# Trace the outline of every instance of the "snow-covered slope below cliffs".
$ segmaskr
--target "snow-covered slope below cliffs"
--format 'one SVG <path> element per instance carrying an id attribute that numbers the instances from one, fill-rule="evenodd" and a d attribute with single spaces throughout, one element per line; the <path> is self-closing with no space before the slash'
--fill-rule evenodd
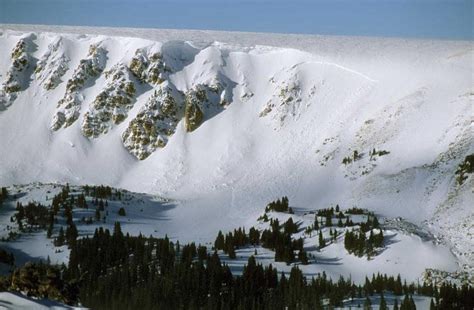
<path id="1" fill-rule="evenodd" d="M 0 114 L 0 180 L 2 184 L 25 183 L 33 181 L 65 181 L 73 183 L 104 183 L 141 192 L 150 192 L 175 199 L 192 219 L 185 228 L 195 232 L 196 238 L 213 238 L 219 229 L 233 229 L 256 217 L 267 202 L 287 194 L 294 208 L 316 209 L 336 203 L 349 207 L 356 205 L 390 217 L 401 216 L 417 224 L 423 224 L 452 247 L 467 269 L 474 264 L 473 218 L 474 206 L 472 174 L 459 186 L 454 172 L 468 154 L 474 153 L 473 128 L 473 42 L 465 42 L 333 37 L 298 37 L 305 50 L 260 45 L 240 46 L 234 34 L 229 34 L 229 43 L 203 42 L 189 32 L 188 41 L 173 41 L 171 37 L 160 42 L 133 37 L 36 32 L 17 32 L 4 27 L 0 36 L 0 93 L 5 103 Z M 287 47 L 287 42 L 274 40 L 278 35 L 261 40 Z M 12 79 L 22 86 L 10 95 Z M 24 41 L 25 49 L 15 48 Z M 253 36 L 246 33 L 246 42 Z"/>

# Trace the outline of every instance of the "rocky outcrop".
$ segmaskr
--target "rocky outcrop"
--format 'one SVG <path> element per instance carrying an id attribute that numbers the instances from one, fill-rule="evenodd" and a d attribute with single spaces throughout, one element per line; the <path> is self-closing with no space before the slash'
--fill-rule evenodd
<path id="1" fill-rule="evenodd" d="M 26 82 L 28 78 L 27 69 L 31 63 L 31 58 L 28 53 L 31 43 L 30 38 L 22 38 L 16 44 L 11 53 L 12 64 L 7 72 L 5 81 L 2 85 L 0 92 L 0 108 L 7 108 L 16 98 L 16 93 L 20 91 L 24 90 Z"/>
<path id="2" fill-rule="evenodd" d="M 62 39 L 63 38 L 59 37 L 49 45 L 47 51 L 43 55 L 37 64 L 35 71 L 35 75 L 37 80 L 42 84 L 44 89 L 51 90 L 57 87 L 61 81 L 62 76 L 67 72 L 68 68 L 69 58 L 65 54 L 62 48 Z"/>
<path id="3" fill-rule="evenodd" d="M 206 118 L 215 115 L 227 105 L 229 101 L 226 99 L 225 86 L 216 81 L 210 85 L 202 84 L 198 84 L 186 93 L 185 98 L 185 111 L 184 115 L 185 125 L 186 132 L 191 132 L 198 128 Z"/>
<path id="4" fill-rule="evenodd" d="M 78 66 L 75 70 L 72 76 L 67 82 L 65 95 L 58 103 L 59 110 L 53 118 L 51 128 L 56 131 L 62 127 L 67 127 L 74 123 L 78 119 L 80 108 L 82 101 L 82 97 L 78 92 L 84 88 L 86 82 L 96 79 L 105 68 L 107 50 L 97 45 L 91 45 L 87 57 L 81 60 Z"/>
<path id="5" fill-rule="evenodd" d="M 186 131 L 191 132 L 193 131 L 200 126 L 203 120 L 204 115 L 200 107 L 199 106 L 198 102 L 194 101 L 188 97 L 186 98 L 185 111 L 185 125 Z"/>
<path id="6" fill-rule="evenodd" d="M 111 68 L 109 71 L 105 72 L 107 83 L 105 87 L 94 100 L 85 115 L 82 125 L 82 131 L 85 137 L 97 137 L 101 134 L 105 133 L 114 125 L 121 123 L 127 116 L 128 112 L 133 106 L 136 90 L 134 83 L 131 79 L 131 74 L 128 68 L 124 64 L 120 63 Z"/>
<path id="7" fill-rule="evenodd" d="M 276 97 L 276 95 L 271 98 L 264 107 L 264 109 L 260 112 L 259 116 L 264 117 L 273 112 L 276 114 L 272 117 L 279 119 L 278 120 L 282 123 L 287 115 L 294 113 L 291 111 L 295 110 L 295 105 L 302 101 L 301 96 L 301 89 L 297 82 L 283 82 L 276 90 L 278 94 Z"/>
<path id="8" fill-rule="evenodd" d="M 169 139 L 174 133 L 179 122 L 184 118 L 184 125 L 187 132 L 191 132 L 198 128 L 204 120 L 213 116 L 222 111 L 229 101 L 226 97 L 225 87 L 216 80 L 211 85 L 201 84 L 196 85 L 184 94 L 176 89 L 169 81 L 165 81 L 156 88 L 145 105 L 131 122 L 123 134 L 122 139 L 124 145 L 127 150 L 139 159 L 142 160 L 146 158 L 157 149 L 165 147 Z"/>
<path id="9" fill-rule="evenodd" d="M 465 271 L 459 270 L 453 272 L 449 272 L 437 269 L 426 269 L 423 273 L 421 279 L 424 285 L 432 285 L 439 288 L 446 284 L 450 283 L 451 284 L 455 284 L 461 287 L 462 285 L 473 286 L 474 284 L 474 275 L 471 273 Z"/>
<path id="10" fill-rule="evenodd" d="M 153 86 L 153 92 L 145 104 L 127 125 L 122 135 L 122 143 L 128 151 L 139 159 L 145 159 L 156 150 L 166 146 L 170 138 L 175 132 L 180 121 L 184 120 L 183 125 L 186 132 L 193 132 L 205 121 L 222 112 L 231 101 L 232 89 L 235 85 L 224 75 L 219 73 L 205 77 L 189 88 L 183 85 L 183 90 L 179 91 L 170 80 L 171 67 L 175 68 L 180 59 L 176 58 L 169 58 L 171 66 L 166 65 L 161 49 L 161 45 L 152 45 L 137 49 L 129 62 L 120 62 L 104 73 L 107 59 L 107 52 L 102 42 L 90 44 L 87 56 L 81 59 L 67 81 L 62 98 L 58 101 L 57 108 L 52 118 L 51 129 L 55 131 L 69 127 L 81 118 L 81 133 L 88 138 L 96 138 L 109 132 L 115 126 L 125 121 L 134 105 L 137 97 L 137 89 L 142 92 Z M 23 80 L 30 77 L 34 70 L 33 78 L 47 91 L 56 89 L 68 71 L 70 61 L 63 36 L 58 36 L 51 41 L 38 61 L 28 56 L 29 44 L 35 44 L 27 37 L 21 39 L 12 51 L 12 66 L 0 94 L 0 108 L 7 105 L 5 101 L 7 97 L 22 89 Z M 104 87 L 90 99 L 91 92 L 85 92 L 102 74 L 105 78 Z M 86 110 L 83 105 L 85 97 L 90 103 Z M 20 73 L 27 71 L 29 65 L 28 76 L 23 77 Z M 139 85 L 140 82 L 148 85 Z"/>
<path id="11" fill-rule="evenodd" d="M 135 54 L 130 63 L 129 66 L 130 71 L 142 82 L 148 83 L 154 85 L 158 85 L 164 81 L 171 70 L 167 67 L 164 61 L 161 53 L 157 52 L 152 53 L 148 53 L 145 49 L 138 49 Z"/>
<path id="12" fill-rule="evenodd" d="M 135 156 L 141 160 L 145 159 L 154 151 L 158 148 L 162 148 L 167 144 L 169 137 L 173 135 L 179 121 L 182 117 L 183 111 L 183 94 L 177 90 L 173 85 L 166 81 L 156 88 L 149 98 L 147 102 L 134 119 L 129 124 L 122 136 L 122 140 L 125 147 Z"/>

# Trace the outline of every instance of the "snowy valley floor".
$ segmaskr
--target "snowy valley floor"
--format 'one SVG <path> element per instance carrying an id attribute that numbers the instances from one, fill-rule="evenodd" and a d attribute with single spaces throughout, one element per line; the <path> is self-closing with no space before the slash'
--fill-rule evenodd
<path id="1" fill-rule="evenodd" d="M 278 219 L 283 225 L 290 217 L 299 225 L 298 232 L 292 236 L 293 239 L 304 238 L 304 248 L 310 257 L 308 266 L 297 263 L 307 277 L 315 276 L 324 272 L 331 278 L 336 279 L 340 276 L 349 277 L 357 283 L 363 283 L 365 277 L 379 272 L 394 275 L 399 274 L 409 282 L 423 281 L 423 276 L 426 269 L 433 269 L 450 272 L 456 271 L 458 267 L 456 258 L 447 247 L 415 231 L 396 227 L 382 224 L 384 231 L 384 246 L 375 256 L 369 259 L 349 254 L 344 247 L 344 228 L 338 228 L 336 217 L 332 227 L 321 228 L 324 238 L 330 240 L 329 230 L 339 230 L 335 241 L 328 241 L 327 247 L 319 249 L 317 232 L 306 233 L 305 228 L 313 226 L 316 210 L 303 212 L 296 210 L 295 214 L 272 212 L 268 214 L 269 218 Z M 178 202 L 147 194 L 141 194 L 120 190 L 123 194 L 120 200 L 116 199 L 108 200 L 108 204 L 99 221 L 95 220 L 89 224 L 83 219 L 95 218 L 96 208 L 93 197 L 86 197 L 89 209 L 73 208 L 73 215 L 80 237 L 92 236 L 96 228 L 103 227 L 112 231 L 115 222 L 120 222 L 123 231 L 134 236 L 141 234 L 145 236 L 163 237 L 167 235 L 171 240 L 183 242 L 193 242 L 207 246 L 211 253 L 218 231 L 209 232 L 208 237 L 193 241 L 192 234 L 203 235 L 198 232 L 188 231 L 188 223 L 193 220 L 186 207 L 182 206 Z M 54 245 L 54 240 L 57 236 L 60 227 L 67 228 L 64 218 L 60 216 L 58 224 L 54 226 L 53 235 L 49 240 L 44 229 L 30 233 L 20 232 L 14 218 L 17 201 L 25 205 L 29 202 L 35 202 L 50 207 L 54 196 L 61 192 L 65 185 L 36 183 L 28 185 L 8 187 L 8 191 L 17 198 L 7 202 L 0 210 L 1 237 L 6 240 L 11 235 L 18 233 L 12 240 L 0 243 L 2 247 L 14 253 L 16 265 L 21 265 L 29 261 L 46 260 L 59 264 L 68 262 L 68 249 L 66 245 L 58 247 Z M 257 260 L 265 265 L 272 264 L 280 271 L 288 272 L 293 265 L 274 261 L 275 252 L 260 246 L 253 247 L 249 245 L 236 250 L 237 259 L 230 259 L 221 251 L 222 258 L 235 274 L 240 274 L 249 257 L 254 254 Z M 270 223 L 254 218 L 249 221 L 247 226 L 236 226 L 228 230 L 222 229 L 223 233 L 243 227 L 248 231 L 250 227 L 256 227 L 260 232 L 268 228 Z M 82 187 L 70 186 L 77 197 L 82 191 Z M 127 215 L 121 217 L 117 211 L 123 207 Z M 230 227 L 233 223 L 221 223 L 223 227 Z M 261 206 L 261 215 L 265 214 L 265 206 Z M 458 283 L 466 282 L 459 277 Z M 400 217 L 396 222 L 404 223 Z M 211 211 L 200 209 L 206 213 Z M 105 215 L 106 221 L 101 220 Z"/>

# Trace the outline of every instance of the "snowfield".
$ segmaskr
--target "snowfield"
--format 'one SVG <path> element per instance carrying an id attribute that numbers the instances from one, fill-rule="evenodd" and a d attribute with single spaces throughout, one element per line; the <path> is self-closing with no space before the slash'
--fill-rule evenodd
<path id="1" fill-rule="evenodd" d="M 189 241 L 210 245 L 219 230 L 226 232 L 238 227 L 254 225 L 268 202 L 287 194 L 297 215 L 338 204 L 343 208 L 357 207 L 366 208 L 387 219 L 400 217 L 414 225 L 416 232 L 402 226 L 389 231 L 391 243 L 383 253 L 371 260 L 347 255 L 341 242 L 315 252 L 316 262 L 302 268 L 309 275 L 324 271 L 334 277 L 345 275 L 359 281 L 372 272 L 399 273 L 410 281 L 418 279 L 426 268 L 474 273 L 474 178 L 471 174 L 462 184 L 457 183 L 455 172 L 466 156 L 474 152 L 473 116 L 474 90 L 474 43 L 470 41 L 440 41 L 375 38 L 287 35 L 141 29 L 0 25 L 0 138 L 0 185 L 29 184 L 14 189 L 25 193 L 24 201 L 43 201 L 53 185 L 32 183 L 104 184 L 142 194 L 133 193 L 126 219 L 121 219 L 123 231 L 157 236 L 167 234 L 174 240 Z M 15 242 L 1 243 L 25 259 L 50 257 L 52 261 L 64 262 L 68 251 L 58 252 L 44 234 L 21 235 Z M 163 107 L 155 108 L 148 101 L 155 91 L 167 92 L 166 85 L 178 103 L 172 119 Z M 129 101 L 118 107 L 98 95 L 103 91 L 105 98 L 121 94 L 121 82 L 135 85 Z M 202 113 L 202 121 L 188 130 L 199 117 L 180 96 L 194 94 L 198 101 L 201 88 L 209 100 L 196 103 Z M 22 38 L 27 47 L 18 59 L 27 59 L 26 70 L 16 68 L 12 52 Z M 131 123 L 146 114 L 151 125 L 136 126 L 130 133 L 141 132 L 131 139 L 122 138 Z M 254 252 L 254 248 L 237 250 L 238 261 L 228 261 L 238 270 Z M 135 75 L 131 65 L 139 49 L 144 55 L 142 80 Z M 1 210 L 0 227 L 3 233 L 15 206 L 11 205 Z M 106 73 L 118 66 L 127 72 L 116 80 Z M 258 249 L 257 259 L 270 263 L 268 250 Z M 19 92 L 7 93 L 10 78 L 20 87 Z M 93 232 L 94 226 L 80 226 L 82 235 Z M 99 130 L 97 135 L 87 136 L 86 126 Z M 84 119 L 93 114 L 102 115 L 86 125 Z M 371 155 L 372 149 L 387 151 L 384 155 Z M 57 130 L 52 125 L 58 119 L 64 121 Z M 314 238 L 306 238 L 305 246 L 311 247 Z M 276 264 L 280 271 L 291 267 Z M 351 162 L 343 164 L 344 158 L 351 158 Z M 136 154 L 145 154 L 141 161 Z"/>
<path id="2" fill-rule="evenodd" d="M 7 292 L 0 292 L 0 309 L 18 309 L 16 310 L 25 309 L 25 310 L 32 309 L 38 310 L 55 309 L 83 309 L 85 308 L 72 307 L 52 301 L 48 300 L 39 300 L 26 297 L 20 294 Z"/>

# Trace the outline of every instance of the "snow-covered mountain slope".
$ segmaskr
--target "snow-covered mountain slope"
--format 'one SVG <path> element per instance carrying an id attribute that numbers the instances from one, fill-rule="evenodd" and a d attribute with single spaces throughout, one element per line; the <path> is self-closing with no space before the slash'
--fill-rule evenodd
<path id="1" fill-rule="evenodd" d="M 434 41 L 368 38 L 318 37 L 159 31 L 142 32 L 89 29 L 91 35 L 44 32 L 45 28 L 2 26 L 0 37 L 0 183 L 7 185 L 34 181 L 107 184 L 135 191 L 151 193 L 174 199 L 178 206 L 168 213 L 176 227 L 176 238 L 210 240 L 219 229 L 227 230 L 253 222 L 267 202 L 287 194 L 294 208 L 311 210 L 336 205 L 365 207 L 387 217 L 402 217 L 429 230 L 450 246 L 466 269 L 474 267 L 474 177 L 470 176 L 460 185 L 456 180 L 455 170 L 468 154 L 474 153 L 473 120 L 473 68 L 474 46 L 472 42 Z"/>

